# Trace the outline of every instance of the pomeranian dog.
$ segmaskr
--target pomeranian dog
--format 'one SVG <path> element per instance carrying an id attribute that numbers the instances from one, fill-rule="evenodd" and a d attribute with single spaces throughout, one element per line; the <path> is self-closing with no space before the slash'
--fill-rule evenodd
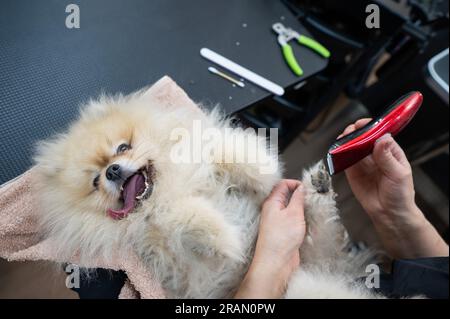
<path id="1" fill-rule="evenodd" d="M 281 168 L 276 155 L 267 146 L 266 138 L 240 128 L 230 129 L 230 122 L 215 111 L 202 112 L 185 108 L 161 106 L 141 91 L 126 96 L 101 97 L 82 108 L 80 116 L 67 131 L 39 144 L 35 158 L 38 170 L 36 189 L 41 199 L 41 219 L 44 236 L 53 237 L 59 245 L 58 253 L 63 261 L 78 253 L 82 264 L 100 256 L 108 258 L 121 248 L 134 251 L 160 282 L 169 298 L 225 298 L 233 296 L 247 270 L 253 255 L 258 229 L 261 204 L 281 177 Z M 370 251 L 351 255 L 347 251 L 349 239 L 339 219 L 330 178 L 323 164 L 319 163 L 304 173 L 302 180 L 305 188 L 305 213 L 308 230 L 307 239 L 301 248 L 302 264 L 288 284 L 286 298 L 362 298 L 379 297 L 354 280 L 365 274 L 365 265 L 371 256 Z M 193 161 L 182 156 L 182 161 L 173 161 L 173 149 L 186 142 L 187 135 L 174 137 L 174 131 L 182 129 L 193 134 L 194 120 L 200 121 L 202 128 L 214 128 L 224 135 L 231 134 L 237 143 L 220 143 L 214 138 L 200 143 L 211 145 L 211 161 Z M 256 161 L 234 162 L 223 160 L 229 156 L 242 155 L 245 159 L 248 154 L 256 154 Z M 245 141 L 247 154 L 236 154 L 243 151 L 234 146 Z M 261 169 L 268 164 L 276 168 L 271 171 Z"/>

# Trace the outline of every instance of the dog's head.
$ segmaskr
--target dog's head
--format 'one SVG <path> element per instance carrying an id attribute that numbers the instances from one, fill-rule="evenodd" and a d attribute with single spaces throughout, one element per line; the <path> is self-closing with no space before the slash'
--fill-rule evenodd
<path id="1" fill-rule="evenodd" d="M 113 99 L 103 98 L 96 102 L 92 102 L 82 110 L 80 117 L 69 129 L 67 133 L 62 134 L 51 140 L 42 142 L 38 146 L 36 160 L 39 173 L 39 186 L 48 200 L 46 204 L 55 206 L 47 209 L 69 209 L 77 211 L 107 214 L 116 219 L 125 217 L 132 212 L 139 201 L 148 198 L 151 194 L 155 176 L 153 162 L 154 157 L 158 155 L 159 144 L 152 131 L 151 123 L 155 121 L 151 108 L 147 105 L 141 106 L 142 102 L 118 98 Z"/>

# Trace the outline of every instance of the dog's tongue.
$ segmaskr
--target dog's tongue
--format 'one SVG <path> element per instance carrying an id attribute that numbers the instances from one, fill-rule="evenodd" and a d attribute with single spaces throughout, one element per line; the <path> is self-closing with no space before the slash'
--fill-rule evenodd
<path id="1" fill-rule="evenodd" d="M 114 219 L 121 219 L 126 217 L 133 210 L 135 206 L 136 198 L 138 195 L 142 194 L 145 189 L 145 177 L 141 174 L 135 174 L 128 179 L 123 186 L 123 192 L 122 190 L 124 204 L 122 209 L 118 210 L 108 209 L 107 214 Z"/>

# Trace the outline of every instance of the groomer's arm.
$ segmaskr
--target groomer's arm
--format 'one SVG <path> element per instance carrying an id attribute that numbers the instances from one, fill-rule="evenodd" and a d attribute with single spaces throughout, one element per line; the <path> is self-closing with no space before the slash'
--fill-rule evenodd
<path id="1" fill-rule="evenodd" d="M 259 231 L 254 257 L 250 267 L 235 297 L 242 299 L 276 299 L 282 297 L 286 289 L 286 285 L 293 271 L 297 269 L 300 263 L 299 249 L 305 236 L 306 229 L 303 206 L 303 189 L 301 183 L 295 180 L 282 180 L 273 190 L 263 205 Z"/>
<path id="2" fill-rule="evenodd" d="M 449 247 L 426 218 L 415 202 L 415 193 L 411 166 L 401 148 L 390 135 L 385 135 L 377 141 L 372 154 L 350 168 L 346 170 L 346 175 L 353 192 L 371 219 L 387 252 L 393 257 L 399 259 L 406 259 L 445 256 L 449 256 Z M 342 135 L 346 135 L 362 127 L 370 121 L 370 119 L 362 119 L 347 127 Z"/>

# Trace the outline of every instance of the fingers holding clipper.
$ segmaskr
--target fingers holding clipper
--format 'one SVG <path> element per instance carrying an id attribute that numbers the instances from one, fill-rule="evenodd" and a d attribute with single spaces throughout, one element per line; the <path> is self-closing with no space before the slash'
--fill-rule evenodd
<path id="1" fill-rule="evenodd" d="M 372 118 L 364 118 L 362 119 L 361 119 L 355 122 L 355 128 L 358 129 L 362 128 L 363 127 L 368 124 L 368 123 L 372 121 Z"/>
<path id="2" fill-rule="evenodd" d="M 411 167 L 402 148 L 398 144 L 393 138 L 390 134 L 386 134 L 376 141 L 373 152 L 372 157 L 375 163 L 378 167 L 384 174 L 390 178 L 398 181 L 402 179 L 411 174 Z"/>
<path id="3" fill-rule="evenodd" d="M 352 125 L 347 126 L 343 132 L 343 133 L 338 136 L 338 140 L 339 139 L 351 133 L 356 129 L 354 124 L 350 124 Z"/>
<path id="4" fill-rule="evenodd" d="M 337 139 L 339 139 L 363 127 L 367 124 L 373 119 L 369 118 L 362 118 L 364 119 L 360 119 L 353 124 L 350 125 L 346 127 L 342 134 L 339 135 Z"/>

